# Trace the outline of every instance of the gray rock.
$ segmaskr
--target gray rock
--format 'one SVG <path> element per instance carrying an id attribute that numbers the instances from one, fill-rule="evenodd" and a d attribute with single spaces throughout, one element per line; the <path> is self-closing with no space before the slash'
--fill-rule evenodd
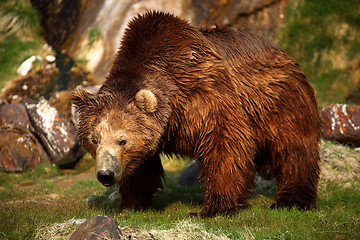
<path id="1" fill-rule="evenodd" d="M 74 164 L 83 155 L 83 151 L 78 143 L 75 133 L 75 127 L 73 123 L 65 118 L 53 107 L 44 99 L 40 99 L 39 103 L 26 103 L 25 105 L 28 113 L 32 128 L 30 129 L 40 140 L 49 155 L 52 162 L 57 165 L 62 167 Z"/>
<path id="2" fill-rule="evenodd" d="M 199 172 L 198 165 L 195 160 L 194 160 L 189 163 L 180 176 L 178 180 L 178 185 L 184 187 L 197 186 L 201 184 L 199 180 Z"/>
<path id="3" fill-rule="evenodd" d="M 182 173 L 178 181 L 178 185 L 182 187 L 188 187 L 201 185 L 201 181 L 199 181 L 199 172 L 198 165 L 195 160 L 191 161 Z M 268 174 L 264 177 L 257 173 L 255 179 L 254 184 L 255 190 L 258 194 L 262 194 L 267 196 L 274 195 L 276 190 L 276 180 L 270 176 Z"/>
<path id="4" fill-rule="evenodd" d="M 86 239 L 89 240 L 112 239 L 114 240 L 122 238 L 122 233 L 120 228 L 117 222 L 113 217 L 105 216 L 96 216 L 91 218 L 79 226 L 79 228 L 70 236 L 69 240 L 82 240 Z"/>
<path id="5" fill-rule="evenodd" d="M 45 162 L 49 164 L 50 159 L 41 145 L 28 129 L 20 123 L 13 124 L 6 124 L 0 127 L 0 170 L 8 172 L 16 171 L 16 172 L 25 170 Z"/>
<path id="6" fill-rule="evenodd" d="M 353 105 L 339 104 L 335 104 L 324 108 L 320 111 L 320 115 L 322 123 L 321 133 L 323 138 L 327 140 L 335 141 L 340 143 L 352 145 L 356 147 L 360 147 L 360 106 Z"/>

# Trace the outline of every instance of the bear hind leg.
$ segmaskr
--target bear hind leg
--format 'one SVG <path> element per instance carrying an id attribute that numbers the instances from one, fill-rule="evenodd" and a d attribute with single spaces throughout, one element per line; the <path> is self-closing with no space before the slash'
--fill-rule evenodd
<path id="1" fill-rule="evenodd" d="M 297 207 L 301 209 L 308 209 L 316 207 L 317 191 L 318 180 L 320 172 L 319 163 L 320 160 L 319 155 L 319 150 L 317 142 L 316 140 L 314 144 L 302 145 L 295 145 L 287 144 L 287 148 L 282 151 L 277 153 L 272 164 L 272 169 L 277 181 L 276 204 L 272 206 L 272 208 L 279 207 Z"/>
<path id="2" fill-rule="evenodd" d="M 202 217 L 211 217 L 220 214 L 232 214 L 241 209 L 247 206 L 246 200 L 251 194 L 251 189 L 253 185 L 255 173 L 255 167 L 251 161 L 245 161 L 240 165 L 234 162 L 231 162 L 221 159 L 220 160 L 215 168 L 201 167 L 201 163 L 200 161 L 201 174 L 204 184 L 204 201 L 202 209 L 198 215 Z"/>

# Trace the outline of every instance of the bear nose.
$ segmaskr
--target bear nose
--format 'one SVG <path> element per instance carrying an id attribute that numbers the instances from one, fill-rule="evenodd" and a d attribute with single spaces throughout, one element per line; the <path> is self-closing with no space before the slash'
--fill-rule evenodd
<path id="1" fill-rule="evenodd" d="M 106 170 L 99 170 L 97 173 L 97 177 L 100 182 L 105 186 L 109 186 L 113 185 L 114 181 L 114 172 L 108 169 Z"/>

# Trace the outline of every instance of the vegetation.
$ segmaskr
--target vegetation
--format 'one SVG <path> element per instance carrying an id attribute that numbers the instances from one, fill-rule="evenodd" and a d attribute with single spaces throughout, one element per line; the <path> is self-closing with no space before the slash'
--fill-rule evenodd
<path id="1" fill-rule="evenodd" d="M 89 48 L 96 42 L 100 40 L 101 40 L 102 36 L 101 30 L 99 29 L 100 28 L 94 27 L 90 29 L 88 35 L 88 44 Z"/>
<path id="2" fill-rule="evenodd" d="M 323 105 L 331 103 L 336 103 L 345 102 L 345 98 L 355 89 L 360 90 L 360 76 L 358 70 L 360 67 L 360 40 L 358 36 L 360 35 L 360 2 L 356 0 L 349 0 L 345 1 L 337 0 L 320 0 L 316 1 L 308 0 L 293 0 L 289 2 L 285 20 L 285 25 L 280 33 L 278 37 L 278 44 L 288 52 L 300 65 L 316 89 L 318 94 L 319 102 Z"/>
<path id="3" fill-rule="evenodd" d="M 38 19 L 35 10 L 32 9 L 28 0 L 2 0 L 0 3 L 0 75 L 0 88 L 2 88 L 7 81 L 14 78 L 17 74 L 16 70 L 24 60 L 35 54 L 39 54 L 43 51 L 42 46 L 46 43 L 38 36 L 39 28 Z"/>

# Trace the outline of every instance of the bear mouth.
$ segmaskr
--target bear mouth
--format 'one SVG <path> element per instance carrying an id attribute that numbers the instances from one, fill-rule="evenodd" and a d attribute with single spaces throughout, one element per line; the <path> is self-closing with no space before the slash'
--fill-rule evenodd
<path id="1" fill-rule="evenodd" d="M 101 182 L 103 186 L 108 187 L 110 187 L 114 185 L 114 182 Z"/>

